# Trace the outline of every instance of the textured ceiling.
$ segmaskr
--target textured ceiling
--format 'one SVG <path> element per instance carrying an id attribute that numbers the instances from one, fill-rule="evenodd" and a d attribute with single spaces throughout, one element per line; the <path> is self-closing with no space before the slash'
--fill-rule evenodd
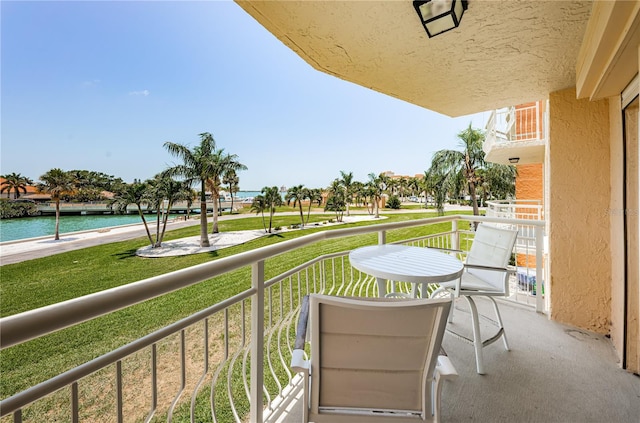
<path id="1" fill-rule="evenodd" d="M 486 0 L 471 0 L 458 28 L 430 39 L 422 27 L 410 0 L 360 1 L 250 1 L 237 0 L 238 4 L 268 30 L 315 68 L 340 78 L 449 116 L 458 116 L 546 98 L 549 92 L 575 86 L 576 60 L 591 9 L 592 1 Z"/>

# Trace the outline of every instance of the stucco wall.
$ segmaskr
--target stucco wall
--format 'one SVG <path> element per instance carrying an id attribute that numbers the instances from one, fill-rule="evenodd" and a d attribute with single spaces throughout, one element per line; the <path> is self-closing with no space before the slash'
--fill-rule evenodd
<path id="1" fill-rule="evenodd" d="M 551 317 L 555 320 L 604 334 L 609 333 L 611 298 L 611 270 L 610 229 L 608 212 L 610 207 L 609 124 L 607 100 L 592 102 L 585 100 L 576 100 L 575 88 L 550 93 L 549 194 L 549 239 L 551 298 Z"/>
<path id="2" fill-rule="evenodd" d="M 523 200 L 527 199 L 532 200 L 543 200 L 543 168 L 542 163 L 534 163 L 536 164 L 516 165 L 518 173 L 516 180 L 516 199 Z"/>

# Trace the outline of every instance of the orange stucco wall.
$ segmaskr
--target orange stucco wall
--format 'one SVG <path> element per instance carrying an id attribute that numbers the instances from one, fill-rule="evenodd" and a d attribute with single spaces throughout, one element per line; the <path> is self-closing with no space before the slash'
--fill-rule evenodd
<path id="1" fill-rule="evenodd" d="M 516 192 L 516 199 L 521 200 L 543 200 L 543 167 L 542 163 L 537 163 L 535 164 L 517 165 Z"/>
<path id="2" fill-rule="evenodd" d="M 609 332 L 611 313 L 611 259 L 609 218 L 607 212 L 610 205 L 610 161 L 608 101 L 576 100 L 575 87 L 550 94 L 549 100 L 550 122 L 549 161 L 548 165 L 550 190 L 548 204 L 551 306 L 551 317 L 555 320 L 604 334 Z"/>

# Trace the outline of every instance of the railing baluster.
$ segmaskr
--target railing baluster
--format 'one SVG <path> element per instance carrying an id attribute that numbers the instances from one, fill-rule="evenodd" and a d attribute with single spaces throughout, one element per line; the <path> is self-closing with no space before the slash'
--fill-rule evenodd
<path id="1" fill-rule="evenodd" d="M 195 421 L 195 411 L 197 395 L 199 391 L 205 380 L 209 370 L 209 318 L 205 319 L 204 318 L 203 327 L 203 372 L 201 376 L 194 389 L 191 399 L 190 413 L 191 421 Z"/>
<path id="2" fill-rule="evenodd" d="M 157 401 L 158 397 L 157 392 L 157 346 L 155 342 L 151 346 L 151 408 L 145 420 L 145 423 L 148 423 L 153 417 L 157 408 Z"/>
<path id="3" fill-rule="evenodd" d="M 536 311 L 542 313 L 546 310 L 545 303 L 545 297 L 548 307 L 550 291 L 549 287 L 547 285 L 545 294 L 543 297 L 543 291 L 546 280 L 545 282 L 543 275 L 543 239 L 544 229 L 541 227 L 536 227 L 535 230 L 536 256 Z"/>
<path id="4" fill-rule="evenodd" d="M 123 406 L 122 383 L 122 361 L 118 360 L 116 363 L 116 399 L 117 415 L 117 419 L 118 423 L 123 423 Z"/>
<path id="5" fill-rule="evenodd" d="M 250 409 L 250 422 L 263 422 L 263 408 L 262 393 L 263 385 L 264 327 L 264 261 L 258 261 L 252 265 L 252 289 L 256 292 L 252 297 L 251 322 L 251 361 L 250 390 L 251 394 Z"/>
<path id="6" fill-rule="evenodd" d="M 72 423 L 79 423 L 79 400 L 78 383 L 74 382 L 71 386 L 71 409 L 72 417 L 71 419 Z"/>
<path id="7" fill-rule="evenodd" d="M 180 332 L 180 385 L 179 390 L 171 404 L 169 408 L 167 420 L 170 423 L 172 420 L 174 411 L 177 404 L 185 388 L 186 384 L 186 340 L 185 329 Z"/>

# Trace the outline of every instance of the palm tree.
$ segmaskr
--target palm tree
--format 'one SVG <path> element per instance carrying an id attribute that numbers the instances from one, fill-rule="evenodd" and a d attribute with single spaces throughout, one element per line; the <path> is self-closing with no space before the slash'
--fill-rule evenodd
<path id="1" fill-rule="evenodd" d="M 267 229 L 265 220 L 264 211 L 268 209 L 268 208 L 264 195 L 257 195 L 252 202 L 250 210 L 253 212 L 256 212 L 256 214 L 262 214 L 263 227 L 266 233 Z M 268 231 L 270 233 L 270 227 Z"/>
<path id="2" fill-rule="evenodd" d="M 481 183 L 480 188 L 483 199 L 481 204 L 485 204 L 488 198 L 492 197 L 502 199 L 513 198 L 515 195 L 515 179 L 517 175 L 517 170 L 515 166 L 511 165 L 506 165 L 491 163 L 486 163 L 485 168 L 480 170 Z"/>
<path id="3" fill-rule="evenodd" d="M 408 189 L 411 196 L 413 196 L 420 197 L 422 193 L 422 188 L 421 179 L 417 177 L 413 176 L 415 177 L 410 177 L 407 181 L 407 189 Z"/>
<path id="4" fill-rule="evenodd" d="M 271 187 L 264 187 L 261 192 L 264 198 L 265 205 L 270 214 L 269 221 L 269 227 L 268 232 L 271 233 L 272 226 L 273 220 L 273 216 L 278 206 L 282 206 L 283 202 L 281 195 L 277 186 Z"/>
<path id="5" fill-rule="evenodd" d="M 481 130 L 475 129 L 469 123 L 469 127 L 458 134 L 462 151 L 452 150 L 442 150 L 438 151 L 433 155 L 431 169 L 435 174 L 445 176 L 446 182 L 440 189 L 444 188 L 445 184 L 448 188 L 453 188 L 455 196 L 459 196 L 465 187 L 468 189 L 473 209 L 474 215 L 479 215 L 476 191 L 481 181 L 477 171 L 485 166 L 484 153 L 482 146 L 484 135 Z"/>
<path id="6" fill-rule="evenodd" d="M 224 152 L 224 149 L 218 149 L 209 157 L 209 163 L 210 175 L 206 182 L 206 186 L 210 189 L 213 202 L 213 221 L 212 234 L 215 234 L 219 232 L 218 224 L 219 206 L 219 198 L 221 189 L 222 179 L 226 173 L 233 171 L 234 173 L 240 170 L 247 170 L 246 166 L 238 161 L 238 156 L 234 154 L 228 154 Z"/>
<path id="7" fill-rule="evenodd" d="M 25 193 L 27 192 L 27 186 L 33 185 L 33 181 L 30 178 L 22 176 L 20 173 L 12 173 L 10 174 L 0 176 L 5 179 L 0 185 L 0 193 L 7 191 L 9 197 L 12 191 L 14 192 L 14 199 L 20 198 L 20 192 Z"/>
<path id="8" fill-rule="evenodd" d="M 346 204 L 345 191 L 340 180 L 336 178 L 332 183 L 328 189 L 328 194 L 327 201 L 325 206 L 325 210 L 334 211 L 336 215 L 336 222 L 343 222 L 343 214 L 346 208 Z"/>
<path id="9" fill-rule="evenodd" d="M 119 212 L 126 212 L 128 205 L 135 204 L 137 208 L 138 213 L 142 220 L 151 246 L 153 246 L 154 242 L 142 209 L 142 205 L 148 205 L 149 201 L 147 192 L 149 187 L 147 183 L 135 182 L 132 184 L 125 184 L 119 191 L 115 193 L 112 203 Z"/>
<path id="10" fill-rule="evenodd" d="M 301 226 L 304 226 L 304 218 L 302 206 L 302 201 L 306 198 L 308 198 L 308 191 L 303 185 L 299 185 L 289 188 L 286 194 L 285 200 L 289 206 L 292 201 L 293 203 L 293 207 L 299 206 L 299 210 L 301 221 Z"/>
<path id="11" fill-rule="evenodd" d="M 427 206 L 427 199 L 430 195 L 433 198 L 435 207 L 440 215 L 444 215 L 444 202 L 446 198 L 447 189 L 446 184 L 447 180 L 446 175 L 437 172 L 431 167 L 424 175 L 423 183 L 425 187 L 425 209 Z"/>
<path id="12" fill-rule="evenodd" d="M 234 169 L 231 169 L 223 175 L 222 183 L 227 185 L 231 196 L 231 206 L 229 214 L 232 214 L 233 210 L 234 198 L 234 194 L 238 192 L 239 177 Z"/>
<path id="13" fill-rule="evenodd" d="M 317 188 L 313 188 L 315 189 L 308 189 L 307 193 L 309 201 L 309 205 L 308 206 L 306 222 L 305 224 L 308 224 L 310 213 L 313 203 L 317 203 L 319 207 L 320 206 L 322 205 L 323 198 L 322 194 L 322 190 Z"/>
<path id="14" fill-rule="evenodd" d="M 347 173 L 343 171 L 340 171 L 341 177 L 340 182 L 344 189 L 344 195 L 346 206 L 346 215 L 348 216 L 350 215 L 350 211 L 349 207 L 352 200 L 354 186 L 353 185 L 354 181 L 353 180 L 353 172 Z"/>
<path id="15" fill-rule="evenodd" d="M 75 190 L 75 186 L 74 181 L 70 174 L 58 168 L 54 168 L 40 176 L 41 183 L 36 186 L 38 192 L 43 192 L 49 194 L 55 203 L 56 216 L 55 231 L 55 240 L 59 240 L 60 201 L 63 196 L 68 195 L 72 195 Z"/>
<path id="16" fill-rule="evenodd" d="M 383 174 L 375 175 L 373 172 L 368 175 L 369 179 L 368 186 L 371 199 L 372 203 L 372 207 L 375 211 L 375 218 L 379 218 L 379 205 L 384 191 L 388 185 L 386 178 Z"/>
<path id="17" fill-rule="evenodd" d="M 353 192 L 352 197 L 354 201 L 356 206 L 358 206 L 362 203 L 366 203 L 366 201 L 365 184 L 359 181 L 354 181 L 352 184 L 352 188 Z"/>
<path id="18" fill-rule="evenodd" d="M 181 159 L 184 164 L 177 165 L 165 170 L 164 174 L 171 177 L 182 176 L 188 184 L 192 185 L 199 182 L 200 186 L 200 247 L 206 247 L 210 246 L 207 230 L 208 225 L 207 218 L 206 191 L 206 182 L 214 176 L 214 172 L 212 158 L 216 150 L 215 140 L 211 134 L 206 132 L 200 134 L 200 144 L 191 150 L 186 146 L 181 144 L 170 142 L 165 142 L 164 146 L 172 155 Z"/>
<path id="19" fill-rule="evenodd" d="M 163 240 L 170 211 L 176 201 L 181 201 L 187 199 L 191 194 L 191 190 L 189 184 L 184 181 L 177 181 L 162 174 L 158 174 L 150 183 L 147 192 L 148 197 L 156 211 L 156 230 L 155 243 L 152 242 L 152 248 L 160 248 Z"/>

